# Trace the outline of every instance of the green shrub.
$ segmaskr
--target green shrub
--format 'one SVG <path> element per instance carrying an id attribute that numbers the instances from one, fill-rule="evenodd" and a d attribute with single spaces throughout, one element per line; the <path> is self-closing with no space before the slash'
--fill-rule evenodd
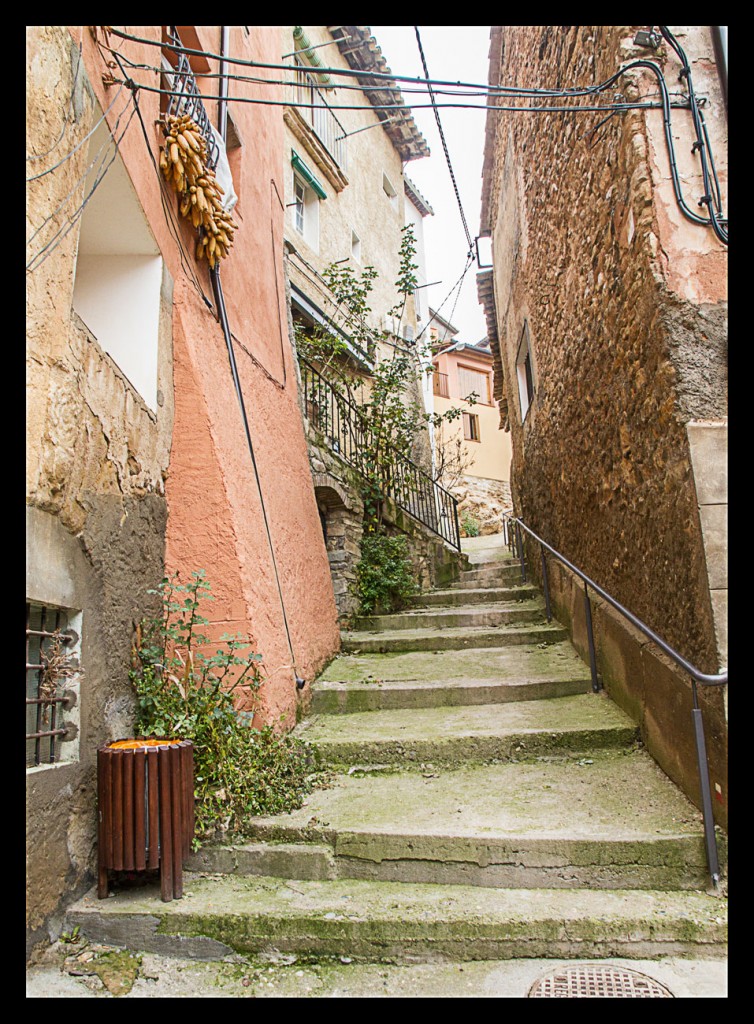
<path id="1" fill-rule="evenodd" d="M 356 567 L 356 590 L 362 614 L 385 613 L 393 611 L 403 606 L 408 598 L 417 592 L 418 588 L 415 580 L 405 535 L 389 536 L 382 533 L 373 532 L 364 534 L 361 544 L 361 558 Z"/>
<path id="2" fill-rule="evenodd" d="M 196 841 L 222 831 L 243 835 L 249 815 L 287 811 L 301 805 L 304 796 L 313 789 L 313 756 L 308 745 L 286 736 L 278 736 L 270 725 L 255 729 L 251 724 L 261 677 L 259 671 L 260 654 L 251 653 L 248 639 L 240 635 L 223 634 L 219 648 L 213 650 L 208 637 L 199 630 L 209 622 L 197 611 L 201 600 L 213 600 L 203 571 L 193 573 L 190 583 L 180 585 L 177 575 L 163 580 L 156 591 L 161 597 L 161 613 L 137 627 L 129 675 L 138 700 L 137 735 L 189 739 L 194 746 Z M 235 705 L 243 695 L 246 707 L 239 711 Z"/>
<path id="3" fill-rule="evenodd" d="M 480 525 L 477 519 L 465 512 L 461 519 L 461 526 L 464 532 L 467 537 L 476 537 L 480 535 Z"/>

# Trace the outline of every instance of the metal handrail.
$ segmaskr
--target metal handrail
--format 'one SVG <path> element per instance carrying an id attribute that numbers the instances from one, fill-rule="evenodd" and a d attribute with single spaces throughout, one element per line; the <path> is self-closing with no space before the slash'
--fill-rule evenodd
<path id="1" fill-rule="evenodd" d="M 338 456 L 358 470 L 363 476 L 370 478 L 373 467 L 367 464 L 366 453 L 369 439 L 373 434 L 371 426 L 355 404 L 347 397 L 336 390 L 330 382 L 305 359 L 300 358 L 306 415 L 311 424 L 327 438 L 330 447 Z M 460 534 L 456 498 L 428 474 L 386 441 L 384 446 L 390 455 L 390 462 L 381 472 L 381 484 L 384 494 L 394 500 L 396 505 L 460 552 Z"/>
<path id="2" fill-rule="evenodd" d="M 592 686 L 595 692 L 601 688 L 597 673 L 592 621 L 588 590 L 590 588 L 644 634 L 691 677 L 693 704 L 692 709 L 700 784 L 708 868 L 714 887 L 719 884 L 720 873 L 704 734 L 701 710 L 698 703 L 697 683 L 707 686 L 719 686 L 728 684 L 728 668 L 717 674 L 702 673 L 651 629 L 537 534 L 518 517 L 503 513 L 504 535 L 510 550 L 516 554 L 521 564 L 522 579 L 526 580 L 525 555 L 521 529 L 540 544 L 544 590 L 548 622 L 552 618 L 545 555 L 545 549 L 583 581 Z M 509 524 L 514 526 L 513 536 Z"/>
<path id="3" fill-rule="evenodd" d="M 291 66 L 294 76 L 290 86 L 290 101 L 317 136 L 335 162 L 343 171 L 347 173 L 347 132 L 330 107 L 324 95 L 317 85 L 313 76 L 295 57 L 283 62 Z"/>

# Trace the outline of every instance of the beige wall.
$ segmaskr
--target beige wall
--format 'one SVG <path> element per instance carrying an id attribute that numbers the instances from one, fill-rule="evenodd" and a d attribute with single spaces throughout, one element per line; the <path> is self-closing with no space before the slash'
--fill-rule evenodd
<path id="1" fill-rule="evenodd" d="M 358 274 L 366 265 L 374 266 L 378 273 L 369 302 L 374 313 L 372 325 L 376 330 L 384 327 L 383 316 L 397 301 L 394 285 L 399 269 L 398 253 L 404 221 L 404 203 L 408 202 L 404 194 L 401 158 L 385 131 L 365 94 L 359 90 L 334 89 L 322 90 L 328 103 L 357 106 L 356 110 L 339 110 L 334 112 L 346 133 L 357 132 L 346 139 L 347 152 L 346 185 L 341 181 L 335 184 L 327 176 L 327 160 L 319 161 L 305 146 L 303 140 L 309 134 L 300 127 L 298 119 L 286 114 L 283 168 L 286 201 L 285 234 L 306 261 L 321 273 L 328 263 L 346 259 Z M 319 201 L 319 240 L 316 249 L 308 244 L 294 226 L 293 189 L 291 149 L 296 151 L 324 188 L 328 198 Z M 291 281 L 308 293 L 329 316 L 334 312 L 321 281 L 294 256 L 291 260 Z M 350 69 L 335 43 L 317 52 L 327 55 L 328 66 Z M 306 26 L 305 32 L 313 46 L 333 40 L 327 28 Z M 280 35 L 281 53 L 290 53 L 294 48 L 292 28 L 283 28 Z M 359 236 L 361 243 L 360 262 L 351 258 L 351 231 Z M 415 326 L 414 302 L 410 298 L 402 322 Z M 387 175 L 397 196 L 391 201 L 383 190 L 383 173 Z M 356 79 L 348 77 L 345 82 L 355 83 Z"/>
<path id="2" fill-rule="evenodd" d="M 436 413 L 442 414 L 453 408 L 459 407 L 478 417 L 480 436 L 480 442 L 465 440 L 462 417 L 443 424 L 436 432 L 436 446 L 449 445 L 453 448 L 460 440 L 464 454 L 464 475 L 496 480 L 509 480 L 511 456 L 510 434 L 499 429 L 499 415 L 496 401 L 492 397 L 492 372 L 491 357 L 481 356 L 466 348 L 458 352 L 440 353 L 434 361 L 439 373 L 447 374 L 449 398 L 434 394 L 434 408 Z M 458 370 L 459 366 L 489 373 L 489 391 L 485 394 L 480 394 L 478 399 L 472 406 L 461 392 Z"/>

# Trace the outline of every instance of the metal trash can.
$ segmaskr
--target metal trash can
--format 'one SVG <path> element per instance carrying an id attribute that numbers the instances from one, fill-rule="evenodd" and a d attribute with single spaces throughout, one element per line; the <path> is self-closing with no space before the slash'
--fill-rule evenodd
<path id="1" fill-rule="evenodd" d="M 166 902 L 183 896 L 183 861 L 190 852 L 194 829 L 193 745 L 190 740 L 150 739 L 118 740 L 100 747 L 97 752 L 98 770 L 98 898 L 108 896 L 108 871 L 140 871 L 160 867 L 161 899 Z"/>

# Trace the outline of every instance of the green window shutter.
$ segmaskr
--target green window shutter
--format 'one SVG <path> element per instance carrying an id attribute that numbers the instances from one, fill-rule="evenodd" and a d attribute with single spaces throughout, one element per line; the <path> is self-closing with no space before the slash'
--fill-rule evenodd
<path id="1" fill-rule="evenodd" d="M 294 169 L 306 183 L 310 186 L 320 199 L 326 199 L 327 195 L 322 185 L 301 159 L 296 152 L 292 150 L 291 162 Z"/>

